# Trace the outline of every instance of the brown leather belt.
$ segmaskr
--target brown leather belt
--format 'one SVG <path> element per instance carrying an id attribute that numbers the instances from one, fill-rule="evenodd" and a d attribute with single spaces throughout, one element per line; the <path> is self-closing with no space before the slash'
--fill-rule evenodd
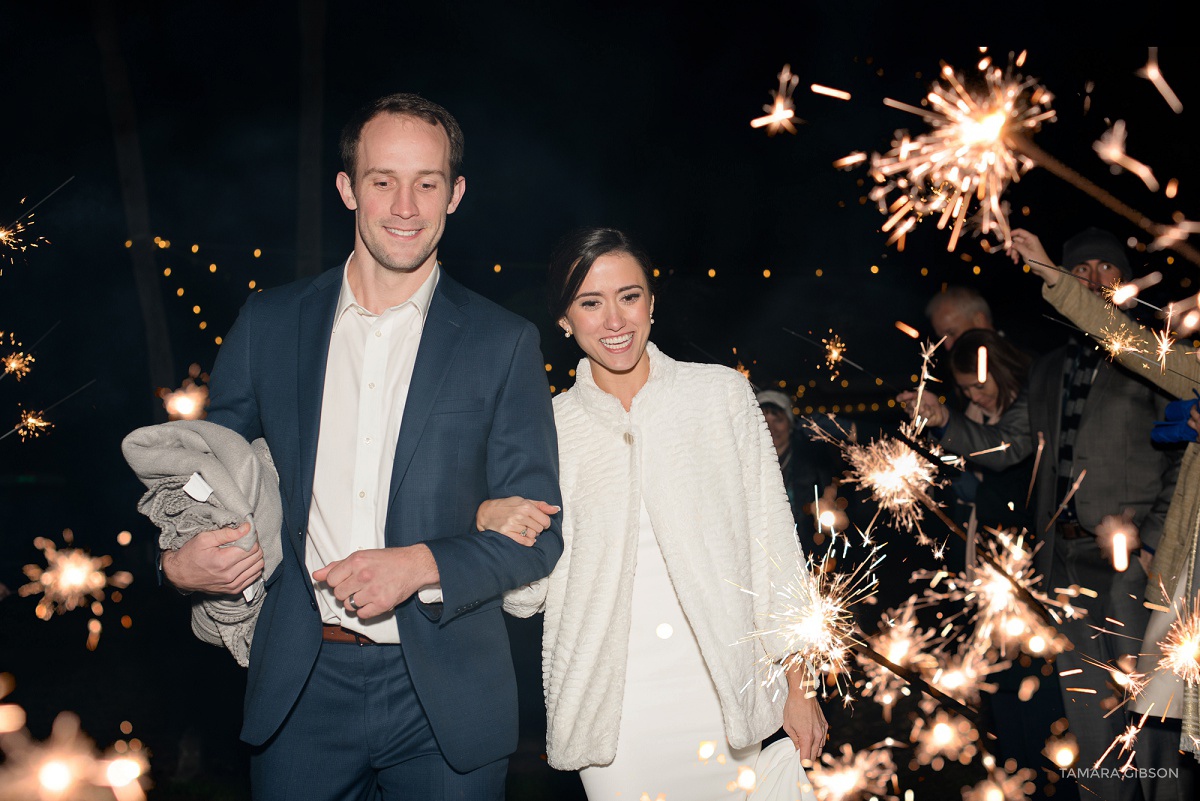
<path id="1" fill-rule="evenodd" d="M 330 624 L 322 624 L 322 641 L 331 643 L 365 645 L 380 645 L 373 640 L 362 634 L 338 625 Z"/>
<path id="2" fill-rule="evenodd" d="M 1058 522 L 1056 525 L 1057 532 L 1060 537 L 1065 540 L 1071 540 L 1094 537 L 1095 535 L 1084 528 L 1077 522 Z"/>

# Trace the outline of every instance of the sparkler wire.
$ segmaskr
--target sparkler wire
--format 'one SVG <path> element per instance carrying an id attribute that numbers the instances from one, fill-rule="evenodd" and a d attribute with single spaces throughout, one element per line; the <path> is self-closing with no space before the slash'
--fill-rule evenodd
<path id="1" fill-rule="evenodd" d="M 1005 132 L 1005 140 L 1011 147 L 1061 179 L 1087 194 L 1110 210 L 1128 220 L 1157 239 L 1169 231 L 1170 227 L 1156 222 L 1131 207 L 1049 154 L 1026 137 L 1012 132 Z M 1182 241 L 1171 241 L 1166 245 L 1196 265 L 1200 265 L 1200 251 Z"/>
<path id="2" fill-rule="evenodd" d="M 76 176 L 71 176 L 31 207 L 22 215 L 12 222 L 12 227 L 32 214 L 38 207 L 44 203 L 73 180 Z"/>

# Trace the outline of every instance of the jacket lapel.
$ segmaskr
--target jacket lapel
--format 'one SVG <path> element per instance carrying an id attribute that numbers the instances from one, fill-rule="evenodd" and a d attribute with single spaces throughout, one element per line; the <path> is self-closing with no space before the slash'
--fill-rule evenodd
<path id="1" fill-rule="evenodd" d="M 302 506 L 296 510 L 297 520 L 304 521 L 303 526 L 291 526 L 291 532 L 298 554 L 304 554 L 304 529 L 307 525 L 307 513 L 311 501 L 324 381 L 334 314 L 341 287 L 342 267 L 325 272 L 317 278 L 300 301 L 297 323 L 297 407 L 299 468 L 296 475 L 300 484 L 293 496 L 295 503 Z"/>
<path id="2" fill-rule="evenodd" d="M 435 399 L 451 368 L 456 354 L 461 344 L 468 318 L 461 308 L 468 300 L 465 290 L 443 272 L 438 282 L 423 329 L 395 450 L 389 495 L 388 522 L 385 536 L 389 537 L 393 529 L 392 516 L 398 491 L 414 455 Z"/>

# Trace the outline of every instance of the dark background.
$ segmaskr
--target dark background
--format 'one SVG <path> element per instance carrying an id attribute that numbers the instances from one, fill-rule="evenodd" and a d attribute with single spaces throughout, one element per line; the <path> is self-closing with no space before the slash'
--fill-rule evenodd
<path id="1" fill-rule="evenodd" d="M 864 169 L 837 171 L 830 163 L 852 151 L 886 150 L 895 128 L 924 131 L 921 119 L 881 105 L 885 96 L 918 103 L 943 60 L 971 74 L 980 49 L 900 40 L 861 24 L 893 12 L 888 4 L 780 10 L 744 4 L 722 15 L 632 3 L 528 4 L 308 3 L 322 23 L 307 27 L 321 46 L 320 265 L 339 264 L 352 248 L 352 218 L 335 194 L 336 135 L 353 108 L 392 91 L 416 91 L 450 108 L 465 129 L 467 193 L 438 254 L 455 278 L 534 321 L 542 329 L 551 385 L 562 390 L 579 355 L 543 312 L 543 266 L 554 241 L 573 226 L 601 224 L 625 228 L 643 243 L 662 271 L 655 340 L 676 359 L 746 364 L 755 383 L 801 390 L 800 410 L 851 413 L 865 429 L 894 423 L 889 388 L 849 368 L 831 382 L 818 349 L 782 332 L 784 326 L 820 339 L 832 328 L 847 342 L 849 357 L 894 386 L 907 386 L 919 366 L 918 346 L 892 326 L 897 319 L 922 328 L 924 302 L 945 283 L 970 283 L 992 300 L 998 326 L 1026 348 L 1048 351 L 1067 331 L 1044 318 L 1036 281 L 969 238 L 947 254 L 945 232 L 918 226 L 902 252 L 886 247 Z M 29 345 L 58 321 L 25 381 L 0 381 L 0 430 L 15 422 L 20 408 L 43 409 L 94 378 L 95 383 L 48 414 L 56 427 L 36 441 L 0 441 L 0 584 L 22 585 L 21 565 L 43 561 L 31 540 L 73 528 L 77 542 L 136 576 L 120 603 L 106 603 L 99 649 L 86 651 L 86 610 L 39 622 L 32 597 L 0 599 L 0 670 L 13 674 L 32 734 L 43 739 L 56 712 L 74 709 L 102 747 L 118 739 L 121 720 L 150 748 L 159 798 L 244 798 L 246 755 L 236 743 L 243 677 L 227 655 L 189 637 L 184 599 L 155 585 L 153 529 L 133 509 L 140 488 L 120 458 L 118 442 L 127 431 L 162 419 L 156 386 L 177 386 L 193 362 L 205 371 L 250 288 L 282 285 L 297 275 L 300 183 L 303 10 L 289 3 L 5 4 L 0 20 L 0 226 L 8 223 L 72 175 L 75 179 L 38 209 L 26 237 L 50 241 L 0 263 L 0 327 Z M 1145 47 L 1077 48 L 1023 42 L 987 50 L 998 63 L 1028 46 L 1027 72 L 1054 92 L 1058 118 L 1035 137 L 1042 147 L 1158 221 L 1189 207 L 1194 172 L 1188 110 L 1177 116 L 1136 70 L 1147 61 Z M 114 24 L 144 170 L 150 233 L 171 243 L 164 249 L 130 237 L 97 34 L 106 18 Z M 1139 231 L 1043 170 L 1034 169 L 1008 191 L 1014 222 L 1040 233 L 1055 258 L 1063 238 L 1092 223 L 1132 237 Z M 576 780 L 542 764 L 537 622 L 513 624 L 525 717 L 509 790 L 513 798 L 569 797 Z M 135 248 L 151 251 L 168 320 L 171 378 L 154 381 L 130 261 Z M 1129 152 L 1181 186 L 1175 201 L 1150 193 L 1133 175 L 1112 175 L 1090 146 L 1115 118 L 1129 122 Z M 796 135 L 751 129 L 784 62 L 799 76 Z M 1134 270 L 1162 269 L 1168 278 L 1150 296 L 1183 297 L 1195 270 L 1166 253 L 1136 252 Z M 878 730 L 906 739 L 907 726 L 884 727 L 866 701 L 830 742 L 872 743 Z M 1187 105 L 1194 85 L 1184 50 L 1161 52 L 1162 71 Z M 811 93 L 810 82 L 852 92 L 849 103 Z M 135 535 L 127 548 L 114 539 L 125 528 Z M 979 778 L 945 778 L 948 789 Z"/>

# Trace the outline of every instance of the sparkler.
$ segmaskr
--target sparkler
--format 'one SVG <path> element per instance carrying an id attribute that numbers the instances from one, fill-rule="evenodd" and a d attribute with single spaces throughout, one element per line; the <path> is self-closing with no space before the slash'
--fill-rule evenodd
<path id="1" fill-rule="evenodd" d="M 840 749 L 840 758 L 826 752 L 805 772 L 819 801 L 850 801 L 871 796 L 883 796 L 887 794 L 887 783 L 897 773 L 891 750 L 877 745 L 855 751 L 849 744 L 843 744 Z"/>
<path id="2" fill-rule="evenodd" d="M 941 769 L 944 757 L 968 765 L 978 751 L 974 743 L 978 740 L 978 733 L 966 720 L 939 709 L 929 719 L 917 718 L 909 739 L 914 743 L 914 756 L 919 764 L 932 765 L 936 771 Z"/>
<path id="3" fill-rule="evenodd" d="M 767 619 L 742 641 L 757 639 L 782 641 L 782 652 L 768 652 L 761 661 L 765 668 L 764 686 L 779 680 L 784 673 L 799 669 L 806 675 L 817 679 L 823 672 L 837 677 L 846 674 L 848 652 L 853 645 L 860 644 L 851 606 L 873 594 L 878 582 L 872 571 L 884 557 L 876 558 L 879 548 L 875 546 L 865 561 L 849 573 L 830 572 L 810 564 L 795 572 L 781 571 L 797 577 L 773 587 L 774 602 Z M 773 557 L 771 562 L 782 567 L 778 558 Z"/>
<path id="4" fill-rule="evenodd" d="M 1150 80 L 1171 108 L 1177 114 L 1182 113 L 1183 107 L 1182 103 L 1163 77 L 1157 61 L 1157 47 L 1150 47 L 1147 64 L 1135 74 L 1139 76 Z"/>
<path id="5" fill-rule="evenodd" d="M 778 76 L 779 82 L 778 89 L 770 93 L 772 97 L 772 102 L 762 108 L 767 112 L 766 116 L 753 119 L 750 123 L 753 128 L 767 127 L 768 135 L 774 135 L 781 128 L 795 134 L 795 128 L 792 122 L 795 113 L 792 95 L 800 79 L 790 71 L 790 65 L 784 65 Z"/>
<path id="6" fill-rule="evenodd" d="M 1169 629 L 1165 640 L 1160 643 L 1163 655 L 1158 664 L 1160 669 L 1171 671 L 1191 687 L 1200 684 L 1200 594 L 1192 598 L 1190 607 L 1186 605 L 1182 606 L 1176 619 Z"/>
<path id="7" fill-rule="evenodd" d="M 179 389 L 172 391 L 160 389 L 158 393 L 171 420 L 186 419 L 199 419 L 204 417 L 208 396 L 208 388 L 203 383 L 207 376 L 201 373 L 199 364 L 192 364 L 189 368 L 189 377 L 185 379 Z M 742 369 L 739 361 L 739 372 Z M 743 374 L 748 376 L 748 371 Z"/>
<path id="8" fill-rule="evenodd" d="M 81 730 L 78 717 L 72 713 L 64 712 L 55 717 L 50 738 L 43 743 L 34 742 L 23 730 L 0 738 L 5 760 L 0 766 L 0 801 L 61 801 L 65 799 L 96 800 L 115 797 L 117 801 L 141 801 L 145 798 L 140 782 L 147 769 L 146 754 L 139 748 L 130 748 L 122 742 L 124 753 L 115 752 L 102 759 L 97 757 L 93 743 Z"/>
<path id="9" fill-rule="evenodd" d="M 862 688 L 862 695 L 875 701 L 882 707 L 884 719 L 890 722 L 892 709 L 900 695 L 907 695 L 907 679 L 892 668 L 896 666 L 920 672 L 936 666 L 936 658 L 925 651 L 935 636 L 935 631 L 920 628 L 915 613 L 915 597 L 910 597 L 903 607 L 887 612 L 877 633 L 866 638 L 867 645 L 890 663 L 889 667 L 876 658 L 857 651 L 866 680 Z"/>
<path id="10" fill-rule="evenodd" d="M 94 617 L 89 622 L 89 650 L 94 650 L 99 638 L 99 616 L 103 611 L 102 601 L 109 586 L 124 590 L 133 581 L 132 575 L 126 571 L 119 571 L 109 576 L 104 570 L 113 562 L 109 556 L 93 557 L 84 550 L 76 548 L 58 549 L 54 542 L 44 537 L 36 537 L 32 543 L 42 551 L 47 567 L 29 564 L 22 569 L 31 582 L 19 588 L 17 593 L 23 597 L 42 594 L 34 612 L 41 620 L 49 620 L 56 614 L 61 614 L 88 605 Z M 69 545 L 74 540 L 70 528 L 63 531 L 63 541 Z"/>
<path id="11" fill-rule="evenodd" d="M 1014 131 L 1036 131 L 1044 121 L 1053 119 L 1052 95 L 1031 79 L 989 65 L 981 69 L 985 86 L 980 92 L 966 89 L 962 75 L 946 64 L 926 97 L 929 108 L 922 108 L 885 98 L 885 105 L 919 115 L 932 125 L 932 131 L 913 138 L 899 131 L 890 151 L 872 156 L 870 174 L 879 184 L 872 196 L 882 205 L 893 191 L 900 193 L 884 231 L 895 229 L 888 243 L 898 240 L 925 216 L 938 214 L 937 228 L 943 229 L 954 220 L 948 250 L 953 250 L 972 204 L 978 204 L 981 232 L 997 231 L 1007 247 L 1010 242 L 1010 228 L 1000 198 L 1005 189 L 1033 165 L 1033 160 L 1014 152 L 1005 139 Z"/>
<path id="12" fill-rule="evenodd" d="M 3 366 L 3 371 L 0 375 L 0 381 L 4 377 L 11 374 L 18 381 L 30 372 L 31 366 L 35 359 L 32 355 L 18 351 L 9 354 L 1 359 L 0 362 Z"/>
<path id="13" fill-rule="evenodd" d="M 1109 130 L 1105 132 L 1093 146 L 1102 161 L 1110 165 L 1114 174 L 1118 173 L 1124 168 L 1141 179 L 1148 189 L 1156 192 L 1160 187 L 1150 168 L 1143 163 L 1127 155 L 1125 148 L 1126 133 L 1124 120 L 1117 120 Z"/>
<path id="14" fill-rule="evenodd" d="M 963 793 L 963 801 L 1023 801 L 1031 795 L 1035 789 L 1033 782 L 1037 774 L 1033 769 L 1023 768 L 1010 775 L 996 769 L 992 770 L 989 777 Z"/>
<path id="15" fill-rule="evenodd" d="M 1107 328 L 1101 329 L 1100 344 L 1109 355 L 1110 361 L 1125 352 L 1134 353 L 1140 352 L 1137 346 L 1137 337 L 1122 325 L 1113 331 Z"/>
<path id="16" fill-rule="evenodd" d="M 1060 737 L 1051 737 L 1046 740 L 1042 753 L 1048 758 L 1060 769 L 1064 770 L 1070 768 L 1075 762 L 1078 757 L 1078 745 L 1074 736 L 1068 733 Z"/>
<path id="17" fill-rule="evenodd" d="M 830 337 L 822 340 L 822 342 L 825 346 L 825 365 L 830 371 L 830 380 L 835 380 L 839 373 L 838 364 L 843 361 L 846 348 L 844 343 L 839 336 L 830 330 Z"/>
<path id="18" fill-rule="evenodd" d="M 23 728 L 25 724 L 25 714 L 23 709 L 15 704 L 0 704 L 0 741 L 4 734 L 15 732 Z M 10 674 L 0 672 L 0 700 L 9 694 L 15 687 L 15 682 Z"/>
<path id="19" fill-rule="evenodd" d="M 96 379 L 92 379 L 63 398 L 48 406 L 45 410 L 37 412 L 22 411 L 18 422 L 12 429 L 0 436 L 0 441 L 15 433 L 19 434 L 22 440 L 29 438 L 35 438 L 54 425 L 43 416 L 49 411 L 83 391 L 92 385 Z"/>

